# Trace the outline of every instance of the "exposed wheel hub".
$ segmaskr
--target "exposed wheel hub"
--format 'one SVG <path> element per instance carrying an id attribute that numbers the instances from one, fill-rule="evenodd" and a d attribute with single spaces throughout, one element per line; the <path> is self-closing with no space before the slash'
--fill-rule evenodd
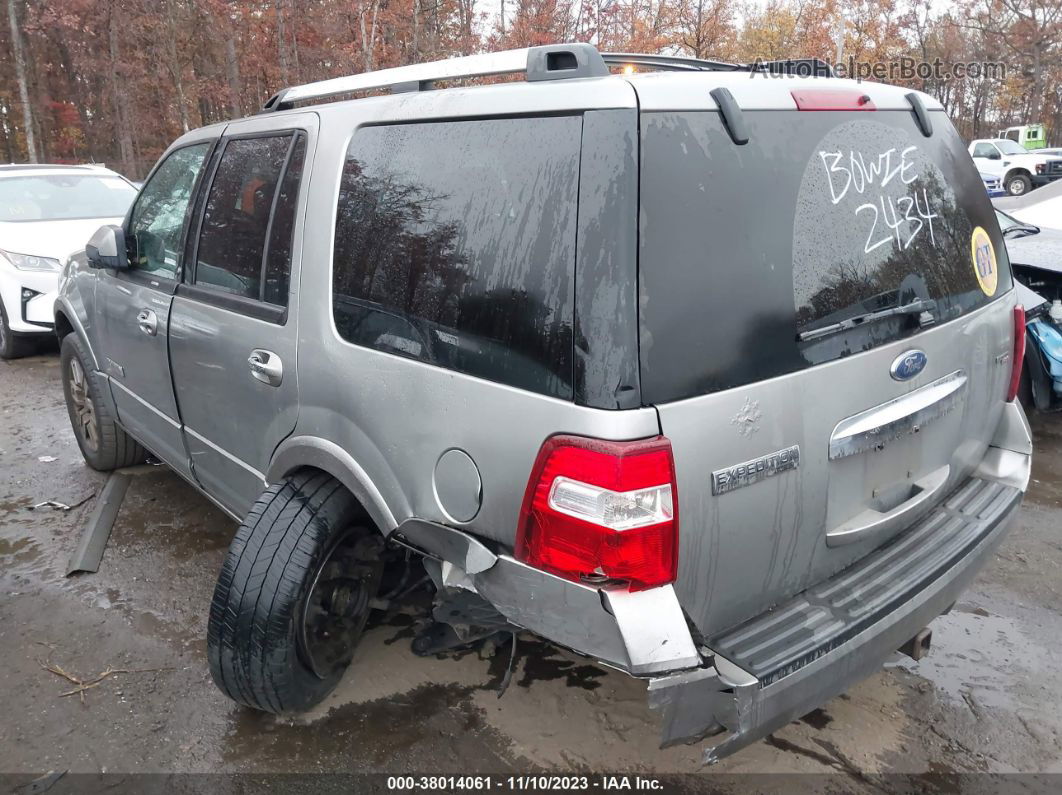
<path id="1" fill-rule="evenodd" d="M 369 600 L 376 590 L 382 568 L 381 552 L 383 543 L 381 538 L 352 530 L 338 538 L 324 557 L 304 605 L 299 630 L 299 651 L 308 666 L 319 678 L 327 678 L 345 669 L 350 661 L 369 614 Z"/>

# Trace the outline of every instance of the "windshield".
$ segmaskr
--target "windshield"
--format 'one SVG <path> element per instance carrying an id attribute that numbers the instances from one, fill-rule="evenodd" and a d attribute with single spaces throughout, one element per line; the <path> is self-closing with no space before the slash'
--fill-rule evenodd
<path id="1" fill-rule="evenodd" d="M 136 190 L 124 180 L 118 177 L 89 175 L 42 175 L 10 177 L 0 179 L 0 221 L 10 222 L 122 217 L 136 196 Z"/>
<path id="2" fill-rule="evenodd" d="M 1025 154 L 1027 150 L 1014 141 L 1007 139 L 996 141 L 996 145 L 1001 152 L 1008 155 Z"/>
<path id="3" fill-rule="evenodd" d="M 1021 222 L 998 210 L 995 210 L 995 212 L 1001 231 L 1005 231 L 1010 228 L 1024 226 Z"/>

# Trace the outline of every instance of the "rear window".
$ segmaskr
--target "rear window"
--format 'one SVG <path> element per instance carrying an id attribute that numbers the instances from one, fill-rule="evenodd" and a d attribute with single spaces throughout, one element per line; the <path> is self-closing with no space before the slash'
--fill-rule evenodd
<path id="1" fill-rule="evenodd" d="M 933 113 L 934 136 L 924 138 L 909 111 L 881 111 L 858 114 L 839 112 L 746 111 L 750 140 L 746 146 L 734 146 L 716 112 L 673 112 L 644 114 L 640 237 L 641 349 L 643 400 L 652 404 L 735 387 L 830 361 L 919 333 L 919 313 L 896 315 L 844 330 L 845 320 L 915 303 L 925 304 L 938 325 L 980 307 L 1011 289 L 1011 277 L 1005 249 L 982 183 L 961 140 L 942 113 Z"/>
<path id="2" fill-rule="evenodd" d="M 353 137 L 347 153 L 338 202 L 333 265 L 333 313 L 339 335 L 353 343 L 559 398 L 572 398 L 574 273 L 577 191 L 581 121 L 577 116 L 376 126 L 360 129 Z"/>

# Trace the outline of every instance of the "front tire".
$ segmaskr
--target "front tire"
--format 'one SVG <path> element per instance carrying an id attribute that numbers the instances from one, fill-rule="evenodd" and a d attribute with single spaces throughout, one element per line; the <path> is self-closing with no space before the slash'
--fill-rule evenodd
<path id="1" fill-rule="evenodd" d="M 146 459 L 146 450 L 122 429 L 111 414 L 102 393 L 106 386 L 88 363 L 92 360 L 76 333 L 69 333 L 63 338 L 60 349 L 60 360 L 64 393 L 71 425 L 83 457 L 90 467 L 99 471 L 108 471 L 141 463 Z"/>
<path id="2" fill-rule="evenodd" d="M 377 593 L 382 567 L 383 541 L 354 497 L 335 478 L 315 470 L 304 470 L 264 491 L 238 529 L 220 573 L 210 608 L 208 631 L 208 654 L 211 673 L 216 685 L 235 702 L 260 710 L 278 714 L 304 711 L 319 703 L 334 689 L 348 667 L 369 615 L 369 602 Z"/>
<path id="3" fill-rule="evenodd" d="M 32 341 L 19 337 L 11 330 L 8 320 L 8 316 L 2 301 L 0 301 L 0 359 L 9 360 L 20 358 L 29 354 L 33 348 Z"/>
<path id="4" fill-rule="evenodd" d="M 1019 196 L 1024 195 L 1032 189 L 1032 185 L 1031 178 L 1027 175 L 1019 174 L 1011 177 L 1006 184 L 1006 189 L 1009 196 Z"/>

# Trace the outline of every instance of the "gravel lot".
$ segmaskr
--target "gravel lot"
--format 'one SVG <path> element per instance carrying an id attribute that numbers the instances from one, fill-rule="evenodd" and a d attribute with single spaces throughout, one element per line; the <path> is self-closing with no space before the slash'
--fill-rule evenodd
<path id="1" fill-rule="evenodd" d="M 635 771 L 659 773 L 702 773 L 697 746 L 658 750 L 655 717 L 645 704 L 644 685 L 530 638 L 521 640 L 514 683 L 500 700 L 495 692 L 505 661 L 473 654 L 424 660 L 409 653 L 412 615 L 401 613 L 367 633 L 348 677 L 319 710 L 293 721 L 239 709 L 214 689 L 205 660 L 206 610 L 234 524 L 164 467 L 147 468 L 133 479 L 98 574 L 64 578 L 65 566 L 104 477 L 84 466 L 68 424 L 55 354 L 0 364 L 0 704 L 0 772 L 36 775 L 46 772 L 428 772 Z M 1058 653 L 1062 636 L 1062 416 L 1034 418 L 1037 451 L 1032 486 L 1017 523 L 994 560 L 950 614 L 935 621 L 933 654 L 918 664 L 900 656 L 875 676 L 785 729 L 707 771 L 704 780 L 724 790 L 740 786 L 730 773 L 828 773 L 808 779 L 815 787 L 834 791 L 881 788 L 880 773 L 906 773 L 930 791 L 976 786 L 978 772 L 1062 772 L 1062 657 Z M 123 669 L 80 694 L 64 695 L 77 685 L 44 667 L 50 665 L 88 683 L 107 670 Z M 30 507 L 48 499 L 79 506 L 69 511 Z"/>

